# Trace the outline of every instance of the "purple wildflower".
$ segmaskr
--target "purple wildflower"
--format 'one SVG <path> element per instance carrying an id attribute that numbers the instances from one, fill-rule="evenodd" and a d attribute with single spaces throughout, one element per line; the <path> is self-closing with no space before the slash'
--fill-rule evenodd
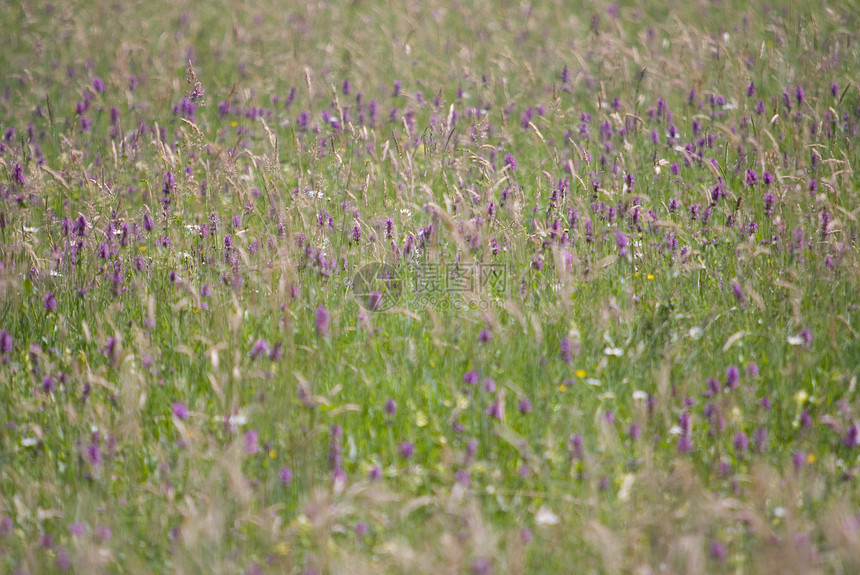
<path id="1" fill-rule="evenodd" d="M 492 563 L 490 559 L 483 557 L 479 557 L 474 560 L 471 565 L 471 571 L 472 575 L 490 575 L 492 572 Z"/>
<path id="2" fill-rule="evenodd" d="M 857 447 L 860 443 L 860 429 L 856 423 L 851 423 L 853 424 L 849 426 L 843 441 L 846 447 L 852 449 Z"/>
<path id="3" fill-rule="evenodd" d="M 721 392 L 722 388 L 719 380 L 715 378 L 708 378 L 706 382 L 708 389 L 708 391 L 704 394 L 709 397 L 717 395 Z"/>
<path id="4" fill-rule="evenodd" d="M 185 404 L 180 402 L 174 402 L 171 407 L 173 416 L 180 420 L 185 420 L 188 416 L 188 410 Z"/>
<path id="5" fill-rule="evenodd" d="M 748 448 L 748 438 L 745 433 L 739 432 L 735 435 L 733 443 L 735 450 L 739 452 L 745 452 Z"/>
<path id="6" fill-rule="evenodd" d="M 476 385 L 478 381 L 478 372 L 475 370 L 471 370 L 466 372 L 463 376 L 463 383 L 470 385 Z"/>
<path id="7" fill-rule="evenodd" d="M 13 340 L 9 333 L 5 328 L 0 333 L 0 354 L 9 354 L 12 350 L 13 344 Z"/>
<path id="8" fill-rule="evenodd" d="M 745 181 L 747 185 L 751 187 L 755 186 L 758 182 L 758 178 L 756 172 L 749 168 L 746 172 Z"/>
<path id="9" fill-rule="evenodd" d="M 279 472 L 279 478 L 282 484 L 285 488 L 290 486 L 292 479 L 292 472 L 290 468 L 286 467 L 282 467 Z"/>
<path id="10" fill-rule="evenodd" d="M 710 545 L 709 551 L 709 555 L 714 559 L 719 562 L 723 562 L 725 560 L 727 553 L 725 546 L 718 540 L 713 540 Z"/>
<path id="11" fill-rule="evenodd" d="M 398 451 L 401 457 L 405 459 L 410 459 L 414 455 L 415 447 L 412 443 L 404 441 L 400 443 Z"/>
<path id="12" fill-rule="evenodd" d="M 258 438 L 258 433 L 254 430 L 250 430 L 245 433 L 243 437 L 243 448 L 246 454 L 251 455 L 255 454 L 259 451 Z"/>
<path id="13" fill-rule="evenodd" d="M 740 373 L 739 368 L 735 365 L 731 365 L 727 368 L 725 380 L 726 387 L 730 389 L 735 389 L 738 385 Z"/>
<path id="14" fill-rule="evenodd" d="M 58 570 L 62 572 L 68 571 L 72 567 L 72 562 L 67 551 L 62 547 L 58 547 L 55 560 L 55 564 Z"/>
<path id="15" fill-rule="evenodd" d="M 256 359 L 262 355 L 268 354 L 269 345 L 265 339 L 258 339 L 253 344 L 249 354 L 252 360 Z"/>
<path id="16" fill-rule="evenodd" d="M 97 527 L 95 532 L 97 540 L 101 542 L 105 542 L 109 541 L 112 537 L 112 532 L 110 528 L 102 525 Z"/>
<path id="17" fill-rule="evenodd" d="M 102 352 L 109 360 L 113 364 L 116 359 L 116 355 L 119 341 L 113 337 L 108 337 L 106 341 L 105 347 L 103 348 Z"/>
<path id="18" fill-rule="evenodd" d="M 316 330 L 319 337 L 327 337 L 330 332 L 330 313 L 321 303 L 316 312 Z"/>
<path id="19" fill-rule="evenodd" d="M 732 285 L 732 291 L 737 301 L 742 304 L 746 304 L 748 301 L 743 289 L 738 281 L 734 281 Z"/>
<path id="20" fill-rule="evenodd" d="M 806 454 L 801 451 L 795 451 L 792 456 L 792 462 L 794 467 L 797 472 L 802 468 L 806 461 Z"/>
<path id="21" fill-rule="evenodd" d="M 382 304 L 383 298 L 383 294 L 378 291 L 371 291 L 368 295 L 368 301 L 371 312 L 379 309 Z"/>
<path id="22" fill-rule="evenodd" d="M 498 401 L 492 401 L 488 407 L 485 411 L 485 413 L 493 418 L 498 419 L 502 419 L 502 414 L 501 407 Z"/>
<path id="23" fill-rule="evenodd" d="M 771 216 L 773 212 L 773 207 L 775 200 L 774 194 L 768 192 L 764 194 L 764 204 L 765 212 L 767 216 Z"/>
<path id="24" fill-rule="evenodd" d="M 369 527 L 367 523 L 363 522 L 360 522 L 355 525 L 354 530 L 359 539 L 365 536 L 369 533 Z"/>
<path id="25" fill-rule="evenodd" d="M 13 177 L 14 181 L 23 186 L 26 182 L 23 168 L 20 163 L 15 163 L 13 166 Z"/>
<path id="26" fill-rule="evenodd" d="M 619 250 L 619 255 L 624 256 L 628 254 L 627 248 L 629 241 L 626 235 L 619 230 L 615 230 L 616 243 Z"/>
<path id="27" fill-rule="evenodd" d="M 102 458 L 99 443 L 98 434 L 94 434 L 94 437 L 90 443 L 86 446 L 85 455 L 87 460 L 92 467 L 97 467 L 102 463 Z"/>
<path id="28" fill-rule="evenodd" d="M 573 354 L 572 344 L 569 338 L 566 336 L 560 340 L 560 350 L 561 358 L 563 362 L 568 364 L 572 362 L 572 358 Z"/>
<path id="29" fill-rule="evenodd" d="M 397 408 L 396 402 L 390 397 L 386 402 L 384 407 L 384 411 L 386 415 L 391 416 L 395 415 Z"/>
<path id="30" fill-rule="evenodd" d="M 494 393 L 496 389 L 495 383 L 493 379 L 488 377 L 484 379 L 484 391 L 488 393 Z"/>
<path id="31" fill-rule="evenodd" d="M 57 306 L 57 301 L 55 296 L 52 291 L 44 296 L 43 301 L 45 309 L 49 313 L 55 313 Z"/>

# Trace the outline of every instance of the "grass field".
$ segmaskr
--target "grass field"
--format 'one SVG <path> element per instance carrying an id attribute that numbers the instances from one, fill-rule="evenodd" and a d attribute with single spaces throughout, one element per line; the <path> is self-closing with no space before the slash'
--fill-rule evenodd
<path id="1" fill-rule="evenodd" d="M 0 573 L 631 573 L 851 574 L 860 571 L 860 402 L 860 260 L 859 256 L 860 6 L 855 0 L 748 5 L 744 2 L 372 2 L 70 2 L 0 2 L 0 541 Z"/>

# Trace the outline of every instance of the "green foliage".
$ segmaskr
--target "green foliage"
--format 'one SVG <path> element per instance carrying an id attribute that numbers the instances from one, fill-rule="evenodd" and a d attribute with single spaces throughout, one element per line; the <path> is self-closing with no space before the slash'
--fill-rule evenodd
<path id="1" fill-rule="evenodd" d="M 716 572 L 847 573 L 859 567 L 857 385 L 860 364 L 857 139 L 860 122 L 856 2 L 748 8 L 745 3 L 417 3 L 119 3 L 91 2 L 1 5 L 0 332 L 0 497 L 0 566 L 8 572 L 424 572 L 585 573 Z M 383 262 L 398 278 L 379 280 L 380 309 L 364 309 L 376 293 L 355 294 L 357 272 Z"/>

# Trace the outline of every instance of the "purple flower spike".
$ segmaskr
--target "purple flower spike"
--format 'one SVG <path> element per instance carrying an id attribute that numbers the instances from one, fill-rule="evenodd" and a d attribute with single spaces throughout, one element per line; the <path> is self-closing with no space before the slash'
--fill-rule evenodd
<path id="1" fill-rule="evenodd" d="M 292 481 L 292 477 L 293 475 L 291 469 L 287 467 L 282 467 L 279 472 L 279 478 L 281 482 L 284 487 L 289 487 Z"/>
<path id="2" fill-rule="evenodd" d="M 572 362 L 573 353 L 572 344 L 569 338 L 565 336 L 561 339 L 560 344 L 560 350 L 561 358 L 563 362 L 568 364 Z"/>
<path id="3" fill-rule="evenodd" d="M 43 300 L 45 309 L 49 313 L 55 313 L 57 306 L 57 301 L 55 296 L 52 291 L 44 296 Z"/>
<path id="4" fill-rule="evenodd" d="M 188 416 L 188 410 L 185 404 L 180 402 L 172 403 L 172 412 L 175 417 L 180 420 L 185 420 Z"/>
<path id="5" fill-rule="evenodd" d="M 806 457 L 805 453 L 801 451 L 796 451 L 792 456 L 792 462 L 794 467 L 798 472 L 802 468 L 806 461 Z"/>
<path id="6" fill-rule="evenodd" d="M 756 172 L 749 168 L 746 172 L 745 181 L 747 185 L 751 187 L 755 186 L 758 182 L 758 178 Z"/>
<path id="7" fill-rule="evenodd" d="M 106 526 L 100 526 L 96 528 L 96 539 L 101 542 L 105 542 L 109 541 L 112 537 L 112 532 L 110 528 Z"/>
<path id="8" fill-rule="evenodd" d="M 726 375 L 726 387 L 730 389 L 735 389 L 739 382 L 740 373 L 739 369 L 736 365 L 732 365 L 727 368 Z"/>
<path id="9" fill-rule="evenodd" d="M 472 575 L 490 575 L 492 572 L 492 563 L 488 558 L 480 557 L 475 559 L 472 563 L 471 567 L 471 571 Z"/>
<path id="10" fill-rule="evenodd" d="M 58 547 L 55 560 L 55 564 L 58 570 L 62 572 L 68 571 L 72 565 L 71 559 L 67 551 L 62 547 Z"/>
<path id="11" fill-rule="evenodd" d="M 624 256 L 628 254 L 627 248 L 629 241 L 626 235 L 619 230 L 615 230 L 616 243 L 619 250 L 619 255 Z"/>
<path id="12" fill-rule="evenodd" d="M 732 291 L 736 299 L 739 303 L 743 305 L 747 303 L 748 301 L 743 289 L 738 281 L 734 281 L 732 285 Z"/>
<path id="13" fill-rule="evenodd" d="M 397 405 L 393 399 L 389 398 L 385 404 L 384 410 L 386 415 L 391 416 L 395 415 L 397 409 Z"/>
<path id="14" fill-rule="evenodd" d="M 258 438 L 258 434 L 254 429 L 245 433 L 243 437 L 243 448 L 246 454 L 251 455 L 255 454 L 259 451 Z"/>
<path id="15" fill-rule="evenodd" d="M 631 423 L 628 431 L 630 439 L 635 442 L 639 440 L 641 436 L 641 430 L 640 426 L 636 423 Z"/>
<path id="16" fill-rule="evenodd" d="M 844 445 L 848 448 L 856 448 L 860 443 L 860 430 L 855 422 L 849 427 L 844 438 Z"/>
<path id="17" fill-rule="evenodd" d="M 262 355 L 268 354 L 268 343 L 263 339 L 258 339 L 253 345 L 251 349 L 249 354 L 252 360 L 256 359 Z"/>
<path id="18" fill-rule="evenodd" d="M 329 326 L 330 324 L 330 313 L 323 305 L 319 305 L 316 314 L 316 326 L 317 334 L 322 337 L 328 336 L 330 332 Z"/>
<path id="19" fill-rule="evenodd" d="M 13 344 L 13 340 L 8 331 L 4 329 L 5 330 L 0 331 L 0 354 L 9 354 L 12 350 Z"/>
<path id="20" fill-rule="evenodd" d="M 709 550 L 709 555 L 718 562 L 722 562 L 726 559 L 727 551 L 724 545 L 718 540 L 711 541 L 711 544 Z"/>
<path id="21" fill-rule="evenodd" d="M 488 393 L 494 393 L 496 389 L 495 382 L 492 378 L 487 377 L 484 381 L 484 391 Z"/>
<path id="22" fill-rule="evenodd" d="M 399 452 L 401 457 L 405 459 L 410 459 L 414 455 L 415 445 L 409 442 L 402 442 L 399 446 Z"/>

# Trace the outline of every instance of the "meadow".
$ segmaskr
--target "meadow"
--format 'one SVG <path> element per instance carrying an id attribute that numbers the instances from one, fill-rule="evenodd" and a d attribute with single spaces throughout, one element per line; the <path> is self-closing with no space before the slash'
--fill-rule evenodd
<path id="1" fill-rule="evenodd" d="M 860 6 L 855 0 L 781 3 L 718 1 L 529 2 L 493 1 L 133 2 L 126 0 L 0 2 L 0 542 L 0 573 L 337 573 L 848 574 L 860 572 L 860 366 L 860 176 L 853 171 L 860 158 Z"/>

